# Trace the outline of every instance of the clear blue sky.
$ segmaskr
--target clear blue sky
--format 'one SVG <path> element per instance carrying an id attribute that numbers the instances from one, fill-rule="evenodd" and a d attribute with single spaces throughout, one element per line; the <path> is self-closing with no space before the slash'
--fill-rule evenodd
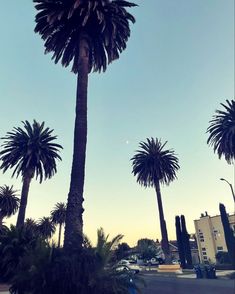
<path id="1" fill-rule="evenodd" d="M 117 61 L 110 65 L 105 74 L 91 74 L 89 80 L 88 115 L 89 121 L 84 212 L 85 232 L 94 241 L 97 227 L 103 226 L 106 232 L 111 234 L 124 233 L 126 242 L 132 245 L 141 237 L 160 238 L 160 232 L 156 199 L 153 189 L 145 189 L 139 186 L 131 174 L 131 165 L 130 160 L 140 141 L 152 136 L 168 140 L 168 148 L 173 148 L 178 155 L 181 167 L 177 180 L 168 187 L 163 188 L 162 194 L 170 239 L 175 239 L 174 217 L 178 214 L 185 214 L 189 232 L 194 232 L 193 220 L 199 217 L 201 212 L 207 210 L 210 215 L 218 214 L 218 202 L 223 202 L 229 212 L 233 210 L 232 196 L 227 184 L 218 180 L 222 177 L 233 182 L 233 167 L 218 158 L 206 144 L 207 136 L 205 132 L 212 115 L 221 102 L 234 98 L 234 0 L 138 0 L 139 7 L 131 10 L 137 21 L 132 28 L 132 33 L 126 50 Z M 58 134 L 58 142 L 63 145 L 62 162 L 58 164 L 58 174 L 52 179 L 40 185 L 34 180 L 30 190 L 27 217 L 37 218 L 48 215 L 55 203 L 59 201 L 66 201 L 69 183 L 72 152 L 76 80 L 74 74 L 51 61 L 49 55 L 44 55 L 43 43 L 39 36 L 33 33 L 35 12 L 32 1 L 16 1 L 5 1 L 0 10 L 0 32 L 1 36 L 0 57 L 0 94 L 1 100 L 0 133 L 1 137 L 24 119 L 43 121 Z M 11 179 L 11 172 L 0 176 L 0 185 L 6 184 L 21 188 L 21 180 Z M 8 221 L 15 222 L 15 216 Z"/>

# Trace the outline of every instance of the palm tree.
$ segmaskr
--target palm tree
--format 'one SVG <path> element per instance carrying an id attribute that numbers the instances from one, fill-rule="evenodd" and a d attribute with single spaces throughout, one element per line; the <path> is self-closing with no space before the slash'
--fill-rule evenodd
<path id="1" fill-rule="evenodd" d="M 61 234 L 62 226 L 64 225 L 66 218 L 66 204 L 61 202 L 60 202 L 56 204 L 54 208 L 51 212 L 51 218 L 52 222 L 59 225 L 59 230 L 58 243 L 58 247 L 60 247 L 61 238 Z"/>
<path id="2" fill-rule="evenodd" d="M 24 228 L 28 231 L 32 232 L 33 233 L 37 233 L 38 229 L 38 227 L 37 223 L 34 219 L 30 218 L 27 218 L 24 223 Z"/>
<path id="3" fill-rule="evenodd" d="M 179 168 L 178 159 L 175 155 L 173 150 L 164 149 L 166 142 L 162 145 L 161 140 L 152 138 L 147 140 L 147 142 L 142 142 L 139 144 L 140 148 L 131 160 L 132 160 L 133 169 L 132 173 L 137 177 L 137 182 L 145 187 L 154 187 L 156 192 L 159 213 L 161 233 L 162 237 L 162 248 L 165 255 L 167 261 L 170 261 L 169 254 L 170 256 L 168 237 L 165 219 L 164 218 L 164 214 L 161 193 L 160 188 L 160 184 L 164 184 L 169 185 L 170 182 L 177 178 L 176 173 Z"/>
<path id="4" fill-rule="evenodd" d="M 50 217 L 42 217 L 44 218 L 40 218 L 37 224 L 38 231 L 41 236 L 46 239 L 50 239 L 55 232 L 56 229 L 54 224 L 51 220 Z"/>
<path id="5" fill-rule="evenodd" d="M 227 104 L 220 103 L 225 108 L 222 110 L 216 110 L 216 114 L 214 114 L 212 120 L 210 121 L 210 125 L 207 130 L 207 133 L 209 133 L 209 138 L 208 136 L 207 144 L 213 146 L 214 151 L 218 154 L 219 160 L 223 155 L 226 161 L 230 164 L 235 158 L 235 100 L 226 100 Z"/>
<path id="6" fill-rule="evenodd" d="M 95 252 L 99 257 L 101 262 L 101 266 L 104 270 L 105 269 L 111 260 L 111 259 L 115 254 L 114 248 L 115 250 L 123 237 L 123 235 L 119 234 L 114 237 L 111 241 L 107 240 L 109 239 L 109 235 L 105 235 L 103 228 L 101 228 L 97 230 L 97 243 L 95 248 Z"/>
<path id="7" fill-rule="evenodd" d="M 6 185 L 2 186 L 0 186 L 0 227 L 2 227 L 3 223 L 3 218 L 5 217 L 9 217 L 15 214 L 17 211 L 19 207 L 19 199 L 17 196 L 17 191 L 13 189 L 13 186 L 10 187 Z"/>
<path id="8" fill-rule="evenodd" d="M 135 23 L 135 19 L 131 14 L 127 12 L 126 7 L 133 7 L 137 5 L 126 1 L 108 0 L 62 0 L 58 1 L 50 0 L 34 0 L 35 4 L 35 8 L 39 11 L 36 16 L 36 23 L 35 32 L 40 34 L 45 43 L 45 53 L 53 52 L 52 59 L 57 63 L 61 60 L 62 65 L 66 67 L 72 62 L 72 70 L 77 76 L 76 111 L 74 134 L 72 170 L 67 205 L 67 210 L 65 230 L 64 248 L 69 249 L 82 248 L 83 236 L 83 193 L 85 173 L 85 165 L 87 134 L 87 97 L 88 75 L 92 70 L 96 72 L 106 71 L 107 64 L 119 58 L 120 53 L 126 48 L 126 44 L 130 34 L 129 22 Z"/>
<path id="9" fill-rule="evenodd" d="M 56 160 L 61 158 L 58 153 L 59 149 L 63 147 L 53 142 L 58 137 L 52 135 L 53 130 L 48 128 L 44 128 L 44 121 L 40 124 L 34 120 L 32 125 L 26 120 L 23 124 L 24 128 L 16 127 L 4 137 L 3 149 L 0 153 L 0 159 L 3 161 L 0 167 L 4 172 L 9 169 L 14 168 L 12 176 L 16 175 L 17 177 L 21 174 L 23 183 L 21 194 L 21 198 L 19 212 L 17 222 L 17 228 L 22 227 L 24 224 L 29 188 L 32 179 L 35 175 L 41 184 L 43 179 L 51 178 L 56 172 Z"/>

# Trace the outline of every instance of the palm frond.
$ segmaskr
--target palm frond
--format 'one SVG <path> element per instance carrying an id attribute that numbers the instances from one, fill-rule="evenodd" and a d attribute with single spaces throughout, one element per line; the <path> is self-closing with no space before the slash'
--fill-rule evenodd
<path id="1" fill-rule="evenodd" d="M 98 72 L 106 70 L 107 64 L 118 58 L 120 54 L 126 47 L 126 43 L 130 36 L 130 27 L 129 23 L 135 23 L 135 18 L 125 9 L 137 6 L 136 4 L 126 1 L 108 0 L 62 0 L 58 1 L 52 0 L 34 0 L 36 10 L 38 10 L 35 20 L 36 21 L 35 32 L 40 34 L 45 43 L 45 53 L 53 53 L 52 58 L 57 64 L 60 60 L 62 65 L 66 67 L 72 62 L 72 72 L 78 73 L 78 57 L 80 42 L 82 38 L 86 39 L 89 45 L 89 52 L 90 68 Z"/>
<path id="2" fill-rule="evenodd" d="M 19 207 L 20 201 L 18 197 L 17 196 L 17 191 L 13 189 L 13 186 L 10 187 L 10 186 L 5 185 L 0 187 L 0 214 L 4 217 L 9 217 L 16 213 Z"/>
<path id="3" fill-rule="evenodd" d="M 213 147 L 214 152 L 218 154 L 219 160 L 223 155 L 226 161 L 230 164 L 234 161 L 235 157 L 235 100 L 226 100 L 227 105 L 222 103 L 221 104 L 225 110 L 217 110 L 213 117 L 207 130 L 207 132 L 209 135 L 207 142 L 208 145 Z"/>
<path id="4" fill-rule="evenodd" d="M 174 150 L 164 149 L 167 142 L 162 144 L 160 140 L 152 138 L 150 140 L 148 137 L 146 142 L 139 143 L 140 149 L 136 151 L 136 154 L 131 159 L 133 168 L 132 172 L 137 178 L 137 182 L 146 187 L 151 186 L 155 186 L 157 182 L 168 185 L 170 182 L 177 178 L 176 173 L 180 167 L 176 156 Z"/>
<path id="5" fill-rule="evenodd" d="M 23 122 L 23 128 L 19 127 L 14 127 L 12 132 L 8 132 L 6 136 L 2 138 L 4 141 L 2 145 L 3 148 L 0 152 L 0 158 L 2 161 L 0 168 L 5 172 L 9 169 L 13 169 L 12 177 L 16 174 L 17 178 L 21 174 L 23 178 L 28 173 L 36 176 L 41 183 L 43 179 L 51 178 L 57 172 L 56 164 L 56 160 L 62 160 L 59 154 L 59 150 L 63 148 L 58 144 L 53 142 L 58 138 L 52 135 L 53 130 L 44 127 L 44 122 L 40 124 L 35 119 L 32 125 L 27 121 Z"/>

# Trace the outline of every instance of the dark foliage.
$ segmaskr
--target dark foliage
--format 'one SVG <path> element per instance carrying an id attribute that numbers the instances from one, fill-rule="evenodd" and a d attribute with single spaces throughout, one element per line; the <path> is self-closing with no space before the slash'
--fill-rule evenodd
<path id="1" fill-rule="evenodd" d="M 2 218 L 7 217 L 9 217 L 15 214 L 17 211 L 18 210 L 20 201 L 18 197 L 17 196 L 17 191 L 13 189 L 13 186 L 10 187 L 6 185 L 0 187 L 0 227 L 1 225 Z"/>
<path id="2" fill-rule="evenodd" d="M 120 260 L 128 256 L 129 253 L 131 248 L 129 246 L 127 243 L 123 242 L 124 243 L 118 244 L 116 251 L 115 249 L 115 255 L 117 260 Z"/>
<path id="3" fill-rule="evenodd" d="M 220 203 L 219 207 L 220 211 L 221 219 L 223 226 L 225 238 L 226 243 L 228 251 L 229 257 L 230 257 L 230 261 L 235 268 L 235 238 L 233 234 L 233 231 L 230 226 L 226 210 L 224 205 Z"/>
<path id="4" fill-rule="evenodd" d="M 39 33 L 45 42 L 45 53 L 53 52 L 52 58 L 57 64 L 60 60 L 62 65 L 66 67 L 72 62 L 72 72 L 78 73 L 78 65 L 80 40 L 85 38 L 89 46 L 89 57 L 90 69 L 97 71 L 105 71 L 108 63 L 119 58 L 119 54 L 126 48 L 126 43 L 130 35 L 130 31 L 129 22 L 135 23 L 135 19 L 131 14 L 127 12 L 126 7 L 133 7 L 137 5 L 126 1 L 108 0 L 78 0 L 63 0 L 59 1 L 51 0 L 33 0 L 35 3 L 35 8 L 39 11 L 36 17 L 36 23 L 35 32 Z"/>
<path id="5" fill-rule="evenodd" d="M 60 247 L 61 239 L 61 235 L 62 227 L 65 223 L 66 219 L 66 204 L 61 202 L 60 202 L 56 204 L 54 208 L 51 212 L 51 219 L 54 224 L 59 225 L 58 245 L 58 247 Z"/>
<path id="6" fill-rule="evenodd" d="M 186 226 L 185 218 L 184 215 L 181 215 L 181 222 L 182 238 L 184 249 L 185 256 L 186 262 L 188 268 L 192 267 L 192 257 L 191 253 L 190 242 L 189 243 L 190 236 L 187 231 Z"/>
<path id="7" fill-rule="evenodd" d="M 5 281 L 9 282 L 18 270 L 24 257 L 28 256 L 29 252 L 37 247 L 42 245 L 42 246 L 46 245 L 42 239 L 40 238 L 38 234 L 25 228 L 18 229 L 12 225 L 9 230 L 8 228 L 4 233 L 0 235 L 0 275 Z"/>
<path id="8" fill-rule="evenodd" d="M 208 127 L 207 132 L 209 135 L 207 142 L 209 145 L 213 146 L 214 152 L 216 152 L 220 158 L 224 155 L 225 159 L 229 164 L 232 163 L 235 158 L 235 100 L 226 100 L 226 104 L 221 103 L 224 109 L 222 110 L 216 110 L 216 114 L 212 117 L 214 118 L 210 121 L 210 126 Z"/>
<path id="9" fill-rule="evenodd" d="M 182 232 L 180 218 L 179 216 L 176 216 L 175 219 L 176 230 L 177 242 L 179 254 L 179 256 L 182 269 L 183 267 L 184 269 L 186 264 L 185 259 L 185 254 L 183 242 Z"/>
<path id="10" fill-rule="evenodd" d="M 163 145 L 160 140 L 152 138 L 150 139 L 147 138 L 147 142 L 141 142 L 140 145 L 141 150 L 137 150 L 137 152 L 132 159 L 133 169 L 132 173 L 137 177 L 137 182 L 142 185 L 146 187 L 155 187 L 157 181 L 163 184 L 168 184 L 172 181 L 177 178 L 176 173 L 179 168 L 178 159 L 175 154 L 173 150 L 164 149 L 167 142 L 166 141 Z"/>
<path id="11" fill-rule="evenodd" d="M 5 238 L 1 236 L 0 243 L 1 270 L 0 275 L 4 277 L 4 281 L 11 285 L 10 293 L 17 294 L 23 294 L 27 293 L 34 294 L 49 294 L 53 293 L 60 294 L 129 294 L 129 287 L 138 288 L 135 283 L 136 279 L 131 272 L 118 271 L 114 265 L 107 266 L 107 257 L 104 253 L 110 254 L 111 245 L 106 238 L 99 249 L 83 249 L 79 252 L 67 255 L 63 249 L 50 247 L 37 235 L 32 235 L 31 232 L 24 229 L 19 230 L 12 226 Z M 133 279 L 133 283 L 129 280 Z"/>
<path id="12" fill-rule="evenodd" d="M 155 258 L 158 253 L 159 253 L 159 249 L 158 249 L 154 240 L 149 239 L 145 238 L 138 240 L 137 245 L 137 249 L 140 254 L 142 259 L 147 260 L 152 259 L 150 258 Z"/>
<path id="13" fill-rule="evenodd" d="M 14 168 L 13 175 L 17 174 L 17 178 L 21 174 L 23 178 L 29 171 L 38 178 L 41 183 L 44 178 L 51 178 L 56 172 L 56 159 L 61 159 L 57 151 L 62 148 L 60 145 L 53 142 L 57 137 L 51 135 L 53 131 L 48 128 L 44 128 L 44 122 L 40 124 L 34 120 L 32 125 L 27 121 L 23 122 L 23 127 L 25 128 L 16 127 L 4 137 L 2 139 L 4 140 L 3 149 L 0 153 L 0 159 L 3 161 L 0 167 L 4 172 L 9 169 Z"/>
<path id="14" fill-rule="evenodd" d="M 37 224 L 37 229 L 39 233 L 44 239 L 48 239 L 52 237 L 52 236 L 55 232 L 56 228 L 55 229 L 55 224 L 51 221 L 50 217 L 44 217 L 40 219 L 39 220 Z"/>
<path id="15" fill-rule="evenodd" d="M 61 202 L 58 203 L 57 202 L 54 208 L 51 212 L 51 218 L 52 222 L 56 224 L 63 225 L 65 223 L 66 215 L 66 204 Z"/>
<path id="16" fill-rule="evenodd" d="M 216 260 L 218 263 L 219 264 L 230 264 L 230 258 L 228 252 L 220 251 L 221 252 L 217 252 L 216 255 Z"/>

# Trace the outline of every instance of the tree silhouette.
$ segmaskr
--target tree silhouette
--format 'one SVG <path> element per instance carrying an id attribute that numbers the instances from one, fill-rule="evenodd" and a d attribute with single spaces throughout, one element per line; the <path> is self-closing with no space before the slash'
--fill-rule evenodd
<path id="1" fill-rule="evenodd" d="M 62 148 L 59 144 L 54 143 L 54 141 L 57 137 L 52 135 L 53 130 L 44 127 L 44 122 L 40 123 L 34 120 L 32 125 L 26 120 L 23 124 L 23 128 L 16 127 L 4 137 L 3 149 L 0 153 L 0 159 L 3 161 L 0 167 L 4 172 L 9 169 L 14 168 L 12 176 L 16 175 L 17 176 L 22 175 L 23 184 L 21 194 L 20 206 L 17 221 L 17 226 L 18 228 L 24 225 L 25 216 L 27 203 L 30 184 L 33 177 L 35 176 L 39 181 L 41 183 L 43 179 L 51 178 L 56 172 L 56 160 L 61 158 L 58 153 L 59 149 Z"/>
<path id="2" fill-rule="evenodd" d="M 108 64 L 114 60 L 119 58 L 120 53 L 126 48 L 126 44 L 130 34 L 130 30 L 129 23 L 135 21 L 134 17 L 126 10 L 126 7 L 132 7 L 137 5 L 126 1 L 82 0 L 62 0 L 58 1 L 50 0 L 34 0 L 37 11 L 35 32 L 40 34 L 45 43 L 45 53 L 53 53 L 52 58 L 57 64 L 60 60 L 62 65 L 66 67 L 71 63 L 72 65 L 72 70 L 77 76 L 76 112 L 74 134 L 74 141 L 73 156 L 70 186 L 68 197 L 64 245 L 65 249 L 71 249 L 82 248 L 83 238 L 83 221 L 82 217 L 83 211 L 83 193 L 85 173 L 85 165 L 87 134 L 87 97 L 88 75 L 92 70 L 98 72 L 105 71 Z"/>
<path id="3" fill-rule="evenodd" d="M 140 142 L 140 150 L 138 150 L 132 159 L 133 170 L 132 172 L 137 178 L 137 182 L 145 187 L 154 187 L 156 192 L 159 213 L 160 223 L 162 238 L 161 245 L 162 243 L 162 248 L 168 262 L 170 261 L 170 255 L 168 237 L 162 202 L 161 192 L 160 188 L 160 184 L 167 185 L 176 178 L 176 173 L 179 168 L 178 159 L 175 154 L 173 150 L 164 149 L 166 142 L 162 145 L 161 140 L 152 138 L 147 140 L 147 142 Z"/>

